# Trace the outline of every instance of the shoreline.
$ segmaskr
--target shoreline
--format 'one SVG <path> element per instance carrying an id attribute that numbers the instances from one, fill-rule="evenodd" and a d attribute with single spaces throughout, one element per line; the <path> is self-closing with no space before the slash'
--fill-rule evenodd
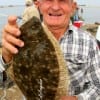
<path id="1" fill-rule="evenodd" d="M 13 7 L 17 7 L 24 6 L 26 5 L 0 5 L 0 8 L 4 8 Z"/>

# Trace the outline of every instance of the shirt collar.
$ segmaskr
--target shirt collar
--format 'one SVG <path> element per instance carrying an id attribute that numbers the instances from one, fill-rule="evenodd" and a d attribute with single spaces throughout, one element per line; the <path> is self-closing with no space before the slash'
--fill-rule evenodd
<path id="1" fill-rule="evenodd" d="M 73 34 L 73 33 L 78 31 L 78 28 L 74 26 L 71 24 L 69 24 L 69 26 L 64 35 L 65 36 L 66 35 Z"/>

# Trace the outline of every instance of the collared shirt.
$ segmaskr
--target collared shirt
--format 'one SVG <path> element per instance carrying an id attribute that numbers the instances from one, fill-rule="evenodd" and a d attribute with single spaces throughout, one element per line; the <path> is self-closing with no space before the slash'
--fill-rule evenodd
<path id="1" fill-rule="evenodd" d="M 90 33 L 82 31 L 81 29 L 77 29 L 76 27 L 72 26 L 70 26 L 68 30 L 66 32 L 62 38 L 60 38 L 59 42 L 64 55 L 64 57 L 67 63 L 68 71 L 69 69 L 70 80 L 71 82 L 69 91 L 70 95 L 77 95 L 79 100 L 100 100 L 100 52 L 99 50 L 95 39 Z"/>

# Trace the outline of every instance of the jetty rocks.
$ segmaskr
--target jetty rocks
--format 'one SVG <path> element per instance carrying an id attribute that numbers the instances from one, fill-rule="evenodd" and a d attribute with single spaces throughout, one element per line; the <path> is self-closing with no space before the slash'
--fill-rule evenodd
<path id="1" fill-rule="evenodd" d="M 98 27 L 100 24 L 100 23 L 96 22 L 93 24 L 86 24 L 82 26 L 82 29 L 88 31 L 89 32 L 94 36 L 96 36 L 97 31 Z"/>

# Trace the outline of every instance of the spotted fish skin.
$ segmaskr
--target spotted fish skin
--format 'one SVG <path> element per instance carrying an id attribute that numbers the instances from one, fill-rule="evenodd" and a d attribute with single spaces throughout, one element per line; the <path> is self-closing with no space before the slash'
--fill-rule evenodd
<path id="1" fill-rule="evenodd" d="M 19 48 L 19 53 L 14 56 L 13 63 L 13 71 L 15 79 L 15 81 L 18 86 L 26 98 L 28 100 L 60 100 L 60 96 L 56 96 L 58 92 L 59 83 L 60 77 L 60 72 L 59 63 L 55 48 L 51 41 L 50 40 L 47 35 L 43 28 L 39 19 L 35 17 L 34 17 L 20 27 L 22 28 L 19 29 L 21 30 L 21 34 L 20 39 L 24 41 L 25 45 L 23 48 Z M 67 93 L 65 93 L 61 95 L 65 95 Z"/>

